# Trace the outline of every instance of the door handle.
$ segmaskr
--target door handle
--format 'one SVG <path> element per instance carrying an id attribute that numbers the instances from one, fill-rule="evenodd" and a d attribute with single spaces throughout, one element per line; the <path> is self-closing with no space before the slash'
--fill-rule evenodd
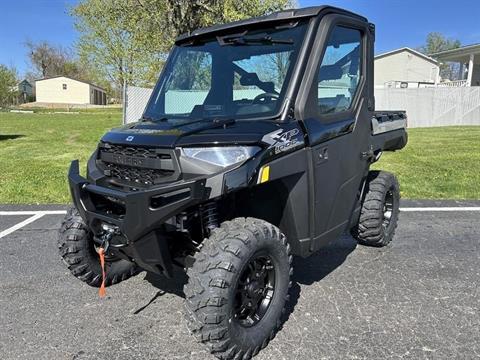
<path id="1" fill-rule="evenodd" d="M 322 163 L 328 161 L 328 147 L 326 147 L 319 149 L 316 153 L 316 163 L 317 165 Z"/>
<path id="2" fill-rule="evenodd" d="M 374 158 L 375 156 L 375 154 L 373 150 L 373 146 L 369 146 L 371 147 L 366 151 L 361 153 L 361 158 L 369 160 Z"/>

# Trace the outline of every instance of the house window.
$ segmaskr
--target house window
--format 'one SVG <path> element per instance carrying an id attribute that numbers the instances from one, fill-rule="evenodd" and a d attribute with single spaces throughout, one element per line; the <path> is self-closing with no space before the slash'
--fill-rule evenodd
<path id="1" fill-rule="evenodd" d="M 63 90 L 67 90 L 67 84 L 62 84 L 62 86 Z"/>

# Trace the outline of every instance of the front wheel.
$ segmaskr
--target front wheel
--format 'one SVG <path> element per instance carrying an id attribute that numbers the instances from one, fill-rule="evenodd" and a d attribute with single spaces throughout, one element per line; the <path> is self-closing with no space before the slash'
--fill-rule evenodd
<path id="1" fill-rule="evenodd" d="M 292 273 L 290 247 L 285 237 L 278 228 L 262 220 L 250 218 L 239 218 L 223 223 L 220 228 L 213 230 L 211 236 L 205 240 L 203 248 L 195 256 L 195 264 L 186 272 L 190 279 L 185 287 L 188 326 L 198 340 L 208 346 L 212 354 L 222 359 L 248 359 L 257 354 L 274 337 L 280 326 L 291 283 L 290 278 Z"/>
<path id="2" fill-rule="evenodd" d="M 358 223 L 352 230 L 352 235 L 359 243 L 364 245 L 380 247 L 388 245 L 393 238 L 397 225 L 399 213 L 399 206 L 400 194 L 398 181 L 394 175 L 388 172 L 382 171 L 370 171 L 367 180 L 366 191 L 362 205 L 360 217 Z"/>

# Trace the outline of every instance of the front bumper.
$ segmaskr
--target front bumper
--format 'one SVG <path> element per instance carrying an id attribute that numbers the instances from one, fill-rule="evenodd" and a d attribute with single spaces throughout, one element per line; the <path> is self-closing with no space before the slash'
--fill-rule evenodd
<path id="1" fill-rule="evenodd" d="M 171 262 L 166 241 L 159 229 L 163 223 L 187 208 L 202 202 L 208 198 L 208 193 L 205 186 L 206 182 L 205 178 L 189 181 L 182 181 L 145 190 L 127 192 L 97 185 L 90 182 L 79 174 L 79 164 L 77 159 L 71 163 L 68 175 L 70 190 L 74 204 L 90 229 L 95 233 L 100 231 L 102 224 L 109 224 L 115 226 L 125 239 L 120 251 L 127 255 L 142 267 L 153 272 L 171 275 Z M 113 204 L 117 211 L 109 211 L 107 204 Z"/>

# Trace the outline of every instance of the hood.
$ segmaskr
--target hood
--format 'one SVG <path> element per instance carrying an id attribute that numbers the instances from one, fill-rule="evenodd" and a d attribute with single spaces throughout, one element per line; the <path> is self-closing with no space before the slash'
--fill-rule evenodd
<path id="1" fill-rule="evenodd" d="M 216 122 L 208 120 L 195 121 L 197 122 L 172 123 L 168 121 L 160 122 L 145 121 L 129 124 L 120 128 L 113 129 L 102 137 L 102 141 L 117 144 L 150 146 L 168 148 L 174 148 L 178 146 L 207 145 L 220 145 L 253 144 L 260 143 L 264 135 L 280 129 L 285 125 L 274 121 L 252 121 L 244 120 L 238 121 L 228 120 Z"/>

